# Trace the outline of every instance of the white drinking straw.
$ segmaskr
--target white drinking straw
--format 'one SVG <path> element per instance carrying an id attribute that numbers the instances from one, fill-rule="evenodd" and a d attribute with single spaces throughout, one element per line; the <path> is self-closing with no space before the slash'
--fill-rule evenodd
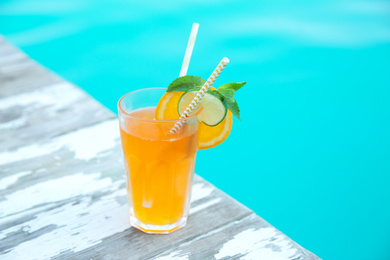
<path id="1" fill-rule="evenodd" d="M 193 23 L 193 24 L 190 36 L 186 50 L 182 65 L 179 77 L 185 76 L 187 73 L 191 57 L 197 34 L 199 26 L 199 24 L 197 23 Z"/>
<path id="2" fill-rule="evenodd" d="M 193 111 L 205 94 L 210 88 L 211 86 L 222 71 L 229 62 L 229 59 L 225 56 L 218 65 L 205 83 L 197 94 L 183 113 L 179 119 L 180 120 L 184 119 L 190 115 L 192 111 Z M 182 121 L 178 121 L 170 131 L 170 133 L 177 133 L 177 132 L 183 124 L 183 122 Z"/>

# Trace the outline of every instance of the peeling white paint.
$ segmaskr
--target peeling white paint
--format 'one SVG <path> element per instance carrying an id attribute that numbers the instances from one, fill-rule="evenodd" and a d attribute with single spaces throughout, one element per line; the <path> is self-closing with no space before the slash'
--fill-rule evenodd
<path id="1" fill-rule="evenodd" d="M 13 129 L 18 128 L 22 126 L 26 123 L 27 119 L 23 117 L 4 123 L 0 123 L 0 130 L 3 129 Z"/>
<path id="2" fill-rule="evenodd" d="M 184 254 L 184 255 L 179 251 L 175 252 L 173 252 L 168 255 L 155 258 L 152 259 L 154 260 L 188 260 L 189 258 L 188 254 Z"/>
<path id="3" fill-rule="evenodd" d="M 226 257 L 229 258 L 239 255 L 241 259 L 249 260 L 252 259 L 261 259 L 284 260 L 290 259 L 299 252 L 293 246 L 293 245 L 289 239 L 283 234 L 274 228 L 272 227 L 267 227 L 258 229 L 252 228 L 243 231 L 236 235 L 230 240 L 224 244 L 217 254 L 213 256 L 218 260 Z M 270 246 L 269 246 L 271 243 L 281 249 L 274 252 Z"/>
<path id="4" fill-rule="evenodd" d="M 2 63 L 6 63 L 11 61 L 23 58 L 26 58 L 26 54 L 25 56 L 24 54 L 19 52 L 15 52 L 15 53 L 8 55 L 3 55 L 2 53 L 2 57 L 0 61 L 0 65 Z"/>
<path id="5" fill-rule="evenodd" d="M 31 67 L 32 65 L 31 61 L 27 60 L 26 61 L 18 63 L 5 66 L 1 66 L 0 68 L 0 72 L 5 73 L 6 73 L 10 72 L 15 71 L 26 68 L 27 67 Z"/>
<path id="6" fill-rule="evenodd" d="M 0 179 L 0 190 L 5 189 L 18 181 L 19 179 L 20 178 L 29 174 L 31 174 L 32 171 L 24 171 L 17 173 L 7 177 Z"/>
<path id="7" fill-rule="evenodd" d="M 52 224 L 57 228 L 51 231 L 41 235 L 34 239 L 21 243 L 2 256 L 5 259 L 36 259 L 49 258 L 57 255 L 67 250 L 78 252 L 97 244 L 101 243 L 102 239 L 123 231 L 129 228 L 128 213 L 127 205 L 120 205 L 116 200 L 116 196 L 125 196 L 126 190 L 117 188 L 124 182 L 120 181 L 113 183 L 104 181 L 104 185 L 100 186 L 96 180 L 90 180 L 89 187 L 90 192 L 103 191 L 113 191 L 108 195 L 104 196 L 99 200 L 95 202 L 91 205 L 91 196 L 83 196 L 76 205 L 74 200 L 60 207 L 40 213 L 32 220 L 5 230 L 0 232 L 0 236 L 18 230 L 23 229 L 27 232 L 32 233 Z M 78 180 L 85 185 L 69 186 L 68 182 L 66 188 L 72 187 L 72 191 L 68 191 L 68 195 L 75 196 L 76 193 L 85 194 L 85 186 L 88 179 L 84 179 L 84 181 Z M 50 188 L 44 192 L 49 192 Z"/>
<path id="8" fill-rule="evenodd" d="M 65 135 L 58 141 L 75 153 L 75 159 L 85 160 L 89 160 L 99 156 L 99 154 L 110 150 L 116 146 L 119 142 L 119 125 L 117 119 L 113 119 L 104 122 L 100 124 L 85 128 L 79 130 L 73 134 Z"/>
<path id="9" fill-rule="evenodd" d="M 38 169 L 34 172 L 37 173 L 43 173 L 49 171 L 45 168 L 41 168 L 39 169 Z"/>
<path id="10" fill-rule="evenodd" d="M 217 203 L 220 202 L 221 198 L 216 198 L 216 199 L 209 201 L 198 206 L 194 207 L 190 209 L 190 214 L 193 214 L 208 207 Z"/>
<path id="11" fill-rule="evenodd" d="M 100 173 L 90 174 L 77 173 L 73 175 L 68 175 L 62 178 L 54 179 L 39 183 L 5 195 L 5 200 L 0 202 L 0 217 L 2 217 L 32 208 L 47 203 L 57 202 L 63 200 L 71 198 L 75 196 L 88 194 L 94 191 L 99 191 L 100 189 L 111 185 L 111 179 L 109 178 L 100 179 Z"/>
<path id="12" fill-rule="evenodd" d="M 50 106 L 53 112 L 58 109 L 68 106 L 74 103 L 80 99 L 85 98 L 85 93 L 71 84 L 66 82 L 61 82 L 29 92 L 28 92 L 2 99 L 0 103 L 0 111 L 11 108 L 17 106 L 21 106 L 25 108 L 23 112 L 28 112 L 34 110 L 38 107 Z"/>
<path id="13" fill-rule="evenodd" d="M 113 148 L 119 143 L 119 128 L 117 119 L 105 121 L 102 123 L 80 129 L 52 139 L 50 142 L 40 144 L 38 143 L 22 147 L 12 151 L 8 151 L 0 152 L 0 165 L 20 161 L 21 159 L 25 160 L 35 158 L 41 156 L 48 155 L 65 147 L 75 154 L 74 158 L 81 160 L 89 160 L 93 158 L 98 157 L 99 153 L 111 150 Z"/>
<path id="14" fill-rule="evenodd" d="M 197 183 L 193 185 L 192 188 L 191 202 L 195 202 L 196 201 L 204 198 L 208 196 L 214 191 L 214 187 L 210 186 L 207 186 L 203 183 Z"/>

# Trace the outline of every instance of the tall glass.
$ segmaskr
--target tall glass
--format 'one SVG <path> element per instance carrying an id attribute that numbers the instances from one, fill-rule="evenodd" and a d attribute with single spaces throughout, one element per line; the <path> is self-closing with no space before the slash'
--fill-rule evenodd
<path id="1" fill-rule="evenodd" d="M 119 100 L 118 107 L 121 138 L 127 179 L 127 190 L 131 225 L 147 233 L 169 233 L 181 227 L 185 226 L 189 212 L 189 208 L 192 180 L 194 171 L 197 148 L 197 136 L 198 124 L 196 116 L 190 117 L 186 120 L 178 133 L 174 134 L 169 132 L 178 120 L 160 121 L 154 119 L 155 109 L 160 99 L 167 89 L 161 88 L 151 88 L 135 91 L 127 94 Z"/>

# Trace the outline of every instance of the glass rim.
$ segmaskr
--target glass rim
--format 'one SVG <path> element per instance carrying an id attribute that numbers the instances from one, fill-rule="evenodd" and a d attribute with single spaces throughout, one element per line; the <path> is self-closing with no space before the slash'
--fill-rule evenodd
<path id="1" fill-rule="evenodd" d="M 142 91 L 155 90 L 166 90 L 166 88 L 160 87 L 155 87 L 153 88 L 145 88 L 132 91 L 122 96 L 119 100 L 117 104 L 118 109 L 120 112 L 128 117 L 135 119 L 149 122 L 162 123 L 174 123 L 185 120 L 188 120 L 198 116 L 199 112 L 203 109 L 200 109 L 193 115 L 187 117 L 183 119 L 165 120 L 146 119 L 139 117 L 133 116 L 122 109 L 121 104 L 122 100 L 129 95 Z"/>

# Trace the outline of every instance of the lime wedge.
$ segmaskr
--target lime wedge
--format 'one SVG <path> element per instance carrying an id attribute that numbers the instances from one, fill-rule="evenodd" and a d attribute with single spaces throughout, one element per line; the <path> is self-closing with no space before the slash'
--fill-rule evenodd
<path id="1" fill-rule="evenodd" d="M 200 108 L 204 108 L 200 112 L 198 116 L 198 120 L 204 123 L 209 126 L 215 126 L 221 123 L 225 118 L 227 113 L 227 109 L 224 104 L 222 100 L 218 97 L 208 93 L 206 93 L 204 97 L 192 112 L 191 114 L 198 112 Z M 188 91 L 182 95 L 179 101 L 178 106 L 178 111 L 180 115 L 182 114 L 194 98 L 197 95 L 198 91 Z"/>

